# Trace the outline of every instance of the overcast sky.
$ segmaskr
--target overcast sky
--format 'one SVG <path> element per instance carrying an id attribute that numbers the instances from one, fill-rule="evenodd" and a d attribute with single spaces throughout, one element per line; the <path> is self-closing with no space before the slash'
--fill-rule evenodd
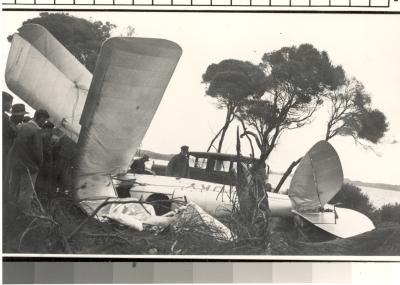
<path id="1" fill-rule="evenodd" d="M 328 14 L 274 14 L 184 13 L 161 13 L 75 12 L 70 14 L 88 19 L 108 21 L 119 26 L 113 31 L 113 36 L 117 36 L 129 25 L 135 28 L 135 36 L 163 38 L 174 41 L 182 47 L 183 54 L 152 123 L 142 143 L 142 148 L 163 153 L 177 153 L 181 144 L 188 144 L 192 150 L 204 151 L 214 134 L 223 124 L 225 111 L 217 109 L 214 101 L 205 96 L 205 87 L 201 82 L 201 77 L 209 64 L 231 58 L 259 63 L 263 54 L 283 47 L 308 43 L 312 44 L 318 49 L 327 51 L 334 64 L 341 64 L 348 75 L 357 77 L 365 86 L 372 98 L 372 105 L 385 113 L 390 124 L 390 129 L 383 143 L 377 146 L 375 152 L 369 151 L 357 146 L 351 138 L 337 137 L 331 140 L 341 159 L 345 177 L 355 180 L 396 184 L 400 184 L 400 168 L 398 164 L 400 157 L 400 144 L 393 144 L 393 140 L 400 140 L 400 74 L 399 70 L 400 62 L 400 15 L 350 15 Z M 326 112 L 322 109 L 315 117 L 312 124 L 297 130 L 284 133 L 279 144 L 268 161 L 274 171 L 284 171 L 291 162 L 304 154 L 317 141 L 324 138 L 326 119 Z M 4 68 L 9 46 L 5 36 L 14 33 L 24 20 L 37 16 L 39 12 L 2 12 L 2 59 Z M 223 151 L 233 153 L 235 149 L 235 135 L 236 123 L 233 123 L 227 135 Z M 250 153 L 246 140 L 242 141 L 245 156 Z"/>

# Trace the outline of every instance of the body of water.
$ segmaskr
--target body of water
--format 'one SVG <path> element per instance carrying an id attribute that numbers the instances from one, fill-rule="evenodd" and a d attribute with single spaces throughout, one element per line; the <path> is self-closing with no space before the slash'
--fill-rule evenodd
<path id="1" fill-rule="evenodd" d="M 371 202 L 376 208 L 380 208 L 382 206 L 386 204 L 391 204 L 400 203 L 400 191 L 390 190 L 375 188 L 371 187 L 357 186 L 361 189 L 363 194 L 366 194 L 369 198 Z M 269 177 L 269 181 L 274 188 L 279 182 L 282 175 L 272 174 Z M 288 177 L 285 182 L 281 189 L 286 191 L 289 188 L 291 177 Z"/>
<path id="2" fill-rule="evenodd" d="M 364 194 L 368 195 L 369 198 L 371 202 L 376 208 L 380 208 L 382 206 L 386 204 L 391 204 L 400 203 L 400 191 L 382 189 L 370 187 L 358 186 L 362 191 Z"/>

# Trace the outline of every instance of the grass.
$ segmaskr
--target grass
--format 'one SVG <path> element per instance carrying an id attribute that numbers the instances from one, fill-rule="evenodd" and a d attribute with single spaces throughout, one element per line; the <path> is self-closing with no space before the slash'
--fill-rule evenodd
<path id="1" fill-rule="evenodd" d="M 400 256 L 400 225 L 399 204 L 384 206 L 380 211 L 369 207 L 368 200 L 362 199 L 364 205 L 355 205 L 356 193 L 351 196 L 355 199 L 352 203 L 360 209 L 370 209 L 375 219 L 377 228 L 370 232 L 347 239 L 336 239 L 325 235 L 311 226 L 312 233 L 306 239 L 298 237 L 292 218 L 272 218 L 267 251 L 264 246 L 266 241 L 257 241 L 250 237 L 221 242 L 208 232 L 202 229 L 202 225 L 198 223 L 187 223 L 179 229 L 169 227 L 165 229 L 155 228 L 150 228 L 146 231 L 140 232 L 114 222 L 101 223 L 95 219 L 89 219 L 75 235 L 68 239 L 68 235 L 76 229 L 87 217 L 80 208 L 75 205 L 71 197 L 61 195 L 44 203 L 45 213 L 41 217 L 21 214 L 16 217 L 12 227 L 7 227 L 3 232 L 3 252 L 8 253 L 37 253 L 90 254 L 151 255 L 153 254 L 168 255 L 277 255 L 356 256 Z M 348 185 L 345 189 L 350 189 Z"/>

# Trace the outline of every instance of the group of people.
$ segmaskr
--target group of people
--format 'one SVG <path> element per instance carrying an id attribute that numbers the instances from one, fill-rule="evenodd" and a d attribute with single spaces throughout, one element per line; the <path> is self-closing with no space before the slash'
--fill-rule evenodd
<path id="1" fill-rule="evenodd" d="M 58 177 L 65 177 L 65 171 L 70 167 L 66 167 L 60 155 L 65 145 L 62 137 L 57 140 L 53 133 L 54 125 L 48 120 L 50 117 L 48 112 L 43 109 L 36 110 L 32 119 L 26 116 L 29 112 L 26 112 L 24 104 L 13 104 L 13 98 L 9 93 L 2 91 L 3 109 L 3 200 L 5 205 L 6 211 L 11 209 L 30 213 L 32 210 L 32 202 L 36 193 L 39 198 L 47 197 L 55 192 Z M 57 156 L 58 160 L 54 160 L 54 156 Z"/>

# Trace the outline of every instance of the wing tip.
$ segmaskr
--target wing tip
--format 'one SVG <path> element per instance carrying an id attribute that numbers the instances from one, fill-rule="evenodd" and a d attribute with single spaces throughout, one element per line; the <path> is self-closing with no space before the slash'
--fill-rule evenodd
<path id="1" fill-rule="evenodd" d="M 165 39 L 157 38 L 152 38 L 132 37 L 111 37 L 104 41 L 102 46 L 104 47 L 108 47 L 112 45 L 119 44 L 123 42 L 127 42 L 130 44 L 141 43 L 139 44 L 145 45 L 151 47 L 156 47 L 162 49 L 168 49 L 172 50 L 177 53 L 180 57 L 183 51 L 180 45 L 173 41 Z"/>

